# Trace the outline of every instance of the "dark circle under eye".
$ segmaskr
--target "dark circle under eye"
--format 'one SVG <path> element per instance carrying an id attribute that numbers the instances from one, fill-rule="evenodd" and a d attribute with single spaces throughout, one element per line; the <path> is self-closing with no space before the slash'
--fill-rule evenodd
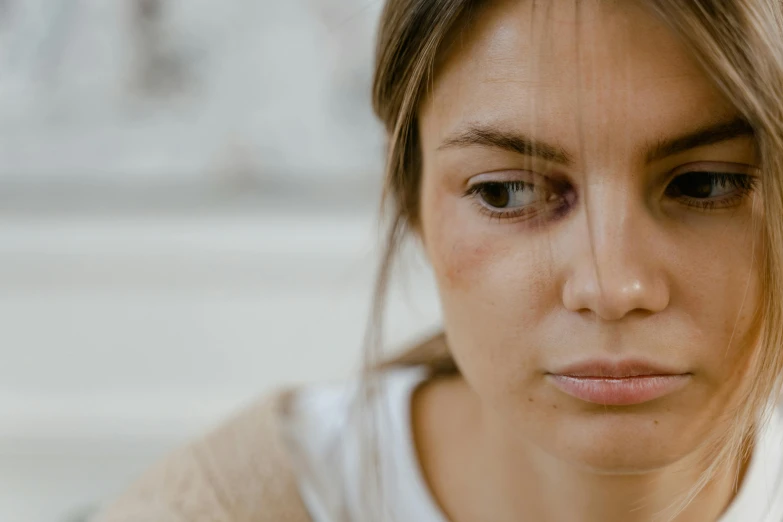
<path id="1" fill-rule="evenodd" d="M 509 189 L 505 184 L 497 183 L 487 183 L 480 188 L 479 193 L 482 199 L 489 205 L 496 208 L 504 208 L 509 205 L 510 199 Z"/>
<path id="2" fill-rule="evenodd" d="M 675 178 L 666 190 L 667 194 L 671 196 L 685 196 L 698 199 L 704 199 L 710 197 L 714 188 L 714 176 L 707 172 L 695 172 L 682 175 Z"/>

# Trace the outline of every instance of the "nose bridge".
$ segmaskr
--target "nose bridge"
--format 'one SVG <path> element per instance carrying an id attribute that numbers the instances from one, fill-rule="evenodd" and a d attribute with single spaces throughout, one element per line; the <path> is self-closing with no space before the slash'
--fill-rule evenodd
<path id="1" fill-rule="evenodd" d="M 600 183 L 589 186 L 583 195 L 582 225 L 585 233 L 574 256 L 572 272 L 564 290 L 564 303 L 570 310 L 589 310 L 605 320 L 616 320 L 635 310 L 641 310 L 649 313 L 661 311 L 668 305 L 669 296 L 663 276 L 660 257 L 655 255 L 654 240 L 654 228 L 643 204 L 635 201 L 629 188 L 609 183 Z"/>
<path id="2" fill-rule="evenodd" d="M 590 186 L 585 192 L 584 214 L 590 259 L 599 281 L 616 282 L 627 277 L 632 277 L 630 273 L 637 271 L 635 258 L 639 257 L 636 243 L 640 234 L 640 220 L 629 203 L 630 198 L 626 190 L 620 187 L 613 187 L 608 183 Z"/>

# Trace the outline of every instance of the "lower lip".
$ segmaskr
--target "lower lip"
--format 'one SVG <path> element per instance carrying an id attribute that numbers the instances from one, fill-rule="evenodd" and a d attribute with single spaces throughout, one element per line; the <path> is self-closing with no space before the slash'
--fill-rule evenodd
<path id="1" fill-rule="evenodd" d="M 571 396 L 590 403 L 615 406 L 622 406 L 640 404 L 660 398 L 672 393 L 686 385 L 689 379 L 689 374 L 672 375 L 639 376 L 620 378 L 588 377 L 579 377 L 549 374 L 550 380 L 558 389 Z"/>

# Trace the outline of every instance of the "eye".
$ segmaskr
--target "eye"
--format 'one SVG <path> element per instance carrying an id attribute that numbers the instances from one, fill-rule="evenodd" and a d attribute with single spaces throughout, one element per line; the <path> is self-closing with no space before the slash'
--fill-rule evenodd
<path id="1" fill-rule="evenodd" d="M 474 194 L 480 199 L 483 204 L 493 209 L 517 209 L 529 205 L 538 201 L 544 201 L 546 197 L 545 191 L 530 183 L 519 181 L 511 182 L 489 182 L 476 185 L 473 189 Z"/>
<path id="2" fill-rule="evenodd" d="M 676 177 L 666 189 L 666 196 L 682 200 L 687 204 L 712 207 L 718 204 L 726 206 L 736 203 L 753 190 L 756 182 L 756 177 L 747 174 L 714 172 L 703 171 L 705 172 L 689 172 Z"/>
<path id="3" fill-rule="evenodd" d="M 554 218 L 563 215 L 573 202 L 573 190 L 569 183 L 563 180 L 555 180 L 531 173 L 522 173 L 532 181 L 517 179 L 507 181 L 491 180 L 476 183 L 469 187 L 465 195 L 472 200 L 480 212 L 494 219 L 523 220 L 539 219 L 547 217 Z"/>

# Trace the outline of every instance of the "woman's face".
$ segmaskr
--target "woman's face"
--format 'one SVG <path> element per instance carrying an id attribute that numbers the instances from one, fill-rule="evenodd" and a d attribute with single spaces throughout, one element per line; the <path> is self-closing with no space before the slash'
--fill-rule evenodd
<path id="1" fill-rule="evenodd" d="M 760 216 L 756 184 L 758 158 L 748 127 L 665 26 L 635 2 L 561 0 L 532 9 L 531 2 L 499 1 L 472 17 L 469 25 L 451 39 L 419 116 L 423 161 L 420 232 L 439 286 L 449 344 L 463 374 L 488 413 L 509 430 L 551 453 L 597 470 L 651 470 L 688 455 L 704 439 L 725 407 L 756 337 L 751 315 L 760 295 L 753 255 L 758 259 L 758 239 L 753 225 Z M 667 374 L 658 379 L 640 374 Z"/>

